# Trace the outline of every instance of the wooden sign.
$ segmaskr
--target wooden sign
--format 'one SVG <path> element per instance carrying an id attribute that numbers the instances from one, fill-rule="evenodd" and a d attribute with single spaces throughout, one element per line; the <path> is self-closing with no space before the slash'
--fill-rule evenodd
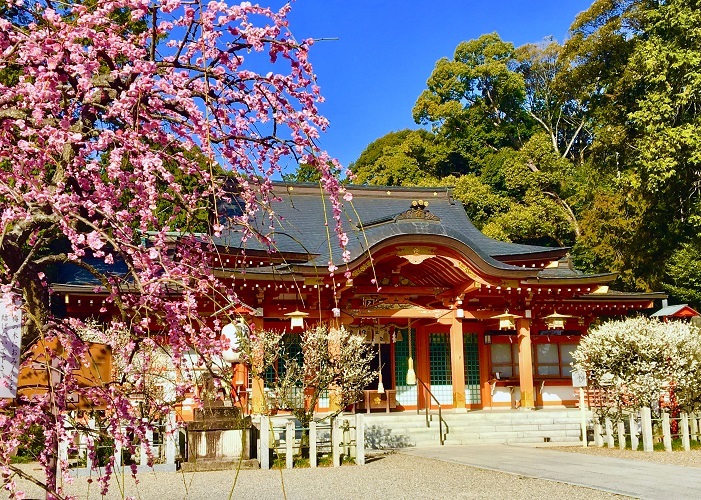
<path id="1" fill-rule="evenodd" d="M 19 303 L 13 303 L 10 301 L 0 300 L 0 398 L 13 398 L 16 396 L 18 380 L 20 354 L 21 334 L 21 309 Z"/>
<path id="2" fill-rule="evenodd" d="M 585 370 L 573 370 L 571 374 L 572 376 L 572 381 L 573 387 L 587 387 L 587 378 Z"/>
<path id="3" fill-rule="evenodd" d="M 51 382 L 56 383 L 60 381 L 60 374 L 52 367 L 51 353 L 55 352 L 65 359 L 68 355 L 56 341 L 46 344 L 40 340 L 31 347 L 31 360 L 19 371 L 19 376 L 17 393 L 30 398 L 35 395 L 45 394 L 48 390 Z M 99 387 L 112 381 L 112 356 L 109 345 L 87 342 L 89 351 L 89 362 L 85 364 L 81 362 L 78 369 L 74 370 L 72 374 L 79 387 Z M 75 394 L 68 394 L 66 398 L 68 403 L 68 409 L 105 409 L 105 404 L 96 405 Z M 50 381 L 50 376 L 55 379 Z"/>

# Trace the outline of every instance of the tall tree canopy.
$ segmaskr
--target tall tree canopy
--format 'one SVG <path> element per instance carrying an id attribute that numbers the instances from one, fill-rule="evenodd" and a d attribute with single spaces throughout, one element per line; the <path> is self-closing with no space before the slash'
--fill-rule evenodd
<path id="1" fill-rule="evenodd" d="M 57 439 L 63 434 L 67 393 L 112 402 L 107 431 L 125 447 L 133 445 L 120 426 L 126 419 L 141 437 L 146 430 L 119 382 L 100 388 L 80 388 L 72 374 L 71 363 L 87 357 L 87 345 L 79 333 L 85 326 L 53 315 L 47 275 L 53 265 L 71 263 L 90 272 L 107 295 L 104 309 L 106 340 L 115 349 L 135 353 L 145 344 L 172 355 L 176 367 L 188 351 L 195 350 L 199 364 L 209 367 L 223 347 L 219 333 L 225 317 L 204 320 L 199 305 L 203 300 L 215 302 L 215 310 L 236 303 L 236 290 L 213 276 L 207 257 L 215 250 L 207 236 L 221 232 L 224 223 L 237 224 L 246 232 L 248 219 L 269 202 L 271 177 L 289 157 L 318 169 L 322 183 L 339 214 L 339 182 L 331 172 L 340 166 L 317 147 L 315 140 L 328 124 L 315 108 L 320 96 L 308 55 L 312 40 L 296 41 L 288 30 L 287 6 L 277 12 L 247 3 L 230 7 L 221 1 L 202 4 L 178 1 L 115 0 L 108 2 L 3 2 L 0 32 L 0 271 L 3 300 L 21 300 L 25 319 L 23 349 L 37 339 L 59 342 L 64 355 L 53 352 L 53 371 L 63 374 L 51 391 L 30 401 L 20 398 L 14 408 L 0 402 L 0 466 L 7 467 L 12 453 L 31 423 L 42 429 L 46 447 L 39 458 L 47 471 L 47 490 L 60 495 L 55 475 Z M 204 217 L 202 200 L 232 197 L 219 173 L 219 164 L 228 172 L 245 207 L 242 214 L 231 220 Z M 111 333 L 125 329 L 133 336 L 126 346 Z M 182 395 L 192 377 L 182 376 L 176 392 Z M 106 490 L 111 468 L 106 468 L 101 482 Z M 2 474 L 11 490 L 11 474 Z M 206 220 L 214 223 L 201 233 Z"/>
<path id="2" fill-rule="evenodd" d="M 563 49 L 565 59 L 571 67 L 571 77 L 587 100 L 593 136 L 589 161 L 604 182 L 605 188 L 592 198 L 591 210 L 597 210 L 600 195 L 634 207 L 634 225 L 628 233 L 621 235 L 619 246 L 627 256 L 619 270 L 631 276 L 630 285 L 645 288 L 659 287 L 665 276 L 665 262 L 678 251 L 686 252 L 683 243 L 698 239 L 699 184 L 700 180 L 699 101 L 701 94 L 701 60 L 697 57 L 701 48 L 699 3 L 679 0 L 665 2 L 631 0 L 619 2 L 597 1 L 578 17 L 572 27 L 572 36 Z M 601 250 L 592 245 L 592 253 L 601 255 L 599 265 L 611 264 Z M 678 267 L 668 268 L 667 273 L 675 274 Z M 606 232 L 614 232 L 616 224 Z"/>
<path id="3" fill-rule="evenodd" d="M 700 305 L 701 289 L 690 262 L 700 255 L 701 168 L 700 110 L 701 86 L 701 3 L 687 0 L 597 0 L 574 20 L 564 45 L 550 39 L 516 48 L 493 33 L 459 44 L 452 59 L 440 58 L 413 108 L 415 122 L 431 127 L 433 148 L 438 144 L 449 164 L 438 169 L 423 156 L 402 157 L 394 152 L 408 150 L 410 131 L 376 140 L 352 167 L 362 182 L 415 183 L 436 177 L 438 184 L 452 184 L 475 223 L 491 236 L 510 241 L 572 245 L 577 264 L 590 271 L 618 271 L 618 288 L 644 290 L 664 288 L 677 297 Z M 378 175 L 390 166 L 393 175 Z M 386 155 L 375 155 L 379 143 Z"/>

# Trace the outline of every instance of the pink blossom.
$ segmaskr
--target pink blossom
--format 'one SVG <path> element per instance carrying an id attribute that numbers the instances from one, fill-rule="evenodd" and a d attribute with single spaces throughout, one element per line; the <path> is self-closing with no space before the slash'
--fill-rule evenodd
<path id="1" fill-rule="evenodd" d="M 200 312 L 202 302 L 213 301 L 214 311 L 236 301 L 237 286 L 216 277 L 208 266 L 217 250 L 210 236 L 223 234 L 229 223 L 244 229 L 244 238 L 257 238 L 274 252 L 274 238 L 254 233 L 251 223 L 264 211 L 273 218 L 276 200 L 271 181 L 294 156 L 317 168 L 334 217 L 329 223 L 338 236 L 338 246 L 344 248 L 349 242 L 341 227 L 342 201 L 353 199 L 332 172 L 342 166 L 317 146 L 316 137 L 329 126 L 316 107 L 323 101 L 308 54 L 313 41 L 296 42 L 288 31 L 289 5 L 277 11 L 249 3 L 185 2 L 178 0 L 110 0 L 88 7 L 80 3 L 61 4 L 59 12 L 40 2 L 25 11 L 36 16 L 27 26 L 15 26 L 10 18 L 0 20 L 0 52 L 3 67 L 19 68 L 14 85 L 0 84 L 0 152 L 8 160 L 0 170 L 0 228 L 5 236 L 0 244 L 0 291 L 36 294 L 34 287 L 46 287 L 46 255 L 98 275 L 93 302 L 79 305 L 100 312 L 103 331 L 74 318 L 52 317 L 49 300 L 59 300 L 55 293 L 46 293 L 46 301 L 29 313 L 48 319 L 41 327 L 47 341 L 58 341 L 63 351 L 47 353 L 62 374 L 53 403 L 47 394 L 21 402 L 12 420 L 0 416 L 0 469 L 8 460 L 10 447 L 31 429 L 43 429 L 45 447 L 38 459 L 46 471 L 48 487 L 58 490 L 61 482 L 49 465 L 57 444 L 53 436 L 68 440 L 63 420 L 74 418 L 64 410 L 57 421 L 51 420 L 51 403 L 68 410 L 65 394 L 77 394 L 89 401 L 110 401 L 111 414 L 105 416 L 104 429 L 126 449 L 145 437 L 151 422 L 143 422 L 131 396 L 143 393 L 151 374 L 142 368 L 154 359 L 149 350 L 168 353 L 171 366 L 185 366 L 172 391 L 180 398 L 193 389 L 194 366 L 207 366 L 219 355 L 222 345 L 212 321 L 223 321 Z M 125 383 L 83 388 L 73 373 L 78 366 L 91 362 L 85 337 L 109 344 Z M 230 200 L 231 194 L 217 174 L 218 166 L 229 172 L 238 184 L 244 214 L 229 220 L 202 213 L 203 200 Z M 15 257 L 34 266 L 31 275 L 14 275 L 6 256 L 17 247 L 23 254 Z M 127 12 L 148 25 L 142 32 L 125 29 L 115 12 Z M 108 489 L 114 466 L 113 461 L 93 474 L 103 494 Z M 167 414 L 173 401 L 150 401 L 153 416 Z M 94 458 L 98 436 L 90 436 L 88 453 Z M 26 227 L 26 241 L 13 236 L 17 227 Z M 193 346 L 198 354 L 186 362 Z M 126 436 L 124 427 L 132 428 L 133 436 Z M 338 269 L 329 261 L 330 274 Z M 156 47 L 154 61 L 149 48 Z"/>

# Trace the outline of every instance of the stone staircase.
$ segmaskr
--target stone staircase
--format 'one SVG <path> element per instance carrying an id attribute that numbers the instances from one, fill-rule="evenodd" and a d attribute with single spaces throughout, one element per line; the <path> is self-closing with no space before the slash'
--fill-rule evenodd
<path id="1" fill-rule="evenodd" d="M 580 423 L 580 411 L 576 409 L 541 409 L 537 410 L 484 410 L 459 413 L 448 410 L 443 412 L 443 418 L 449 428 L 444 431 L 446 445 L 456 445 L 510 443 L 579 443 L 581 438 Z M 434 446 L 440 444 L 439 433 L 439 420 L 437 412 L 430 414 L 430 427 L 427 427 L 425 414 L 408 411 L 403 413 L 383 414 L 377 413 L 365 415 L 365 427 L 366 449 L 385 449 L 409 447 Z"/>

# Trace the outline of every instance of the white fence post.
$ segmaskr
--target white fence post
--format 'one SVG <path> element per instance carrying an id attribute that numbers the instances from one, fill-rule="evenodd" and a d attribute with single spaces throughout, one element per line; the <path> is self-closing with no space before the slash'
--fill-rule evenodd
<path id="1" fill-rule="evenodd" d="M 140 466 L 148 466 L 148 450 L 152 449 L 153 441 L 153 430 L 149 427 L 145 432 L 145 438 L 146 442 L 144 443 L 142 440 L 140 451 L 141 451 L 140 462 Z"/>
<path id="2" fill-rule="evenodd" d="M 683 449 L 686 451 L 690 451 L 689 421 L 687 413 L 680 413 L 680 421 L 682 441 Z"/>
<path id="3" fill-rule="evenodd" d="M 626 439 L 625 426 L 624 422 L 621 420 L 617 422 L 617 424 L 619 447 L 622 450 L 626 448 Z"/>
<path id="4" fill-rule="evenodd" d="M 665 451 L 670 452 L 672 451 L 672 441 L 670 419 L 670 415 L 666 412 L 662 412 L 662 422 L 663 440 Z"/>
<path id="5" fill-rule="evenodd" d="M 340 466 L 340 446 L 341 436 L 339 422 L 339 418 L 335 417 L 332 421 L 331 436 L 332 458 L 334 467 Z"/>
<path id="6" fill-rule="evenodd" d="M 365 458 L 364 425 L 364 418 L 362 414 L 356 414 L 355 434 L 356 450 L 356 465 L 365 465 Z"/>
<path id="7" fill-rule="evenodd" d="M 258 456 L 260 463 L 260 467 L 265 470 L 270 469 L 270 421 L 269 417 L 265 415 L 260 415 L 259 450 Z"/>
<path id="8" fill-rule="evenodd" d="M 594 422 L 594 441 L 596 446 L 599 447 L 603 447 L 604 443 L 603 437 L 602 434 L 602 427 L 598 420 Z"/>
<path id="9" fill-rule="evenodd" d="M 286 468 L 290 469 L 293 468 L 294 452 L 295 430 L 295 424 L 293 420 L 288 420 L 286 424 L 286 432 L 285 436 L 286 446 Z"/>
<path id="10" fill-rule="evenodd" d="M 115 454 L 115 468 L 120 468 L 122 465 L 122 436 L 123 436 L 121 424 L 118 424 L 116 434 L 114 454 Z"/>
<path id="11" fill-rule="evenodd" d="M 638 430 L 638 424 L 635 416 L 632 412 L 629 417 L 629 422 L 631 438 L 631 446 L 632 450 L 637 450 L 639 445 Z"/>
<path id="12" fill-rule="evenodd" d="M 165 464 L 175 464 L 176 450 L 176 440 L 178 437 L 176 417 L 175 412 L 169 412 L 166 422 L 166 426 L 164 435 L 165 447 Z"/>
<path id="13" fill-rule="evenodd" d="M 313 468 L 317 467 L 317 423 L 312 420 L 309 424 L 309 455 L 310 467 Z"/>
<path id="14" fill-rule="evenodd" d="M 94 418 L 90 418 L 88 422 L 88 432 L 85 439 L 86 449 L 86 469 L 91 470 L 93 466 L 92 460 L 90 454 L 90 445 L 92 444 L 94 450 L 97 445 L 95 442 L 94 435 L 93 437 L 92 432 L 96 427 Z"/>
<path id="15" fill-rule="evenodd" d="M 692 413 L 691 416 L 691 438 L 695 441 L 699 441 L 699 417 L 698 413 Z"/>
<path id="16" fill-rule="evenodd" d="M 606 444 L 608 448 L 614 448 L 615 444 L 613 433 L 612 424 L 611 420 L 607 417 L 605 420 L 605 422 Z"/>
<path id="17" fill-rule="evenodd" d="M 652 424 L 651 411 L 649 407 L 643 407 L 641 410 L 641 420 L 643 443 L 643 448 L 645 452 L 653 452 L 653 443 Z"/>

